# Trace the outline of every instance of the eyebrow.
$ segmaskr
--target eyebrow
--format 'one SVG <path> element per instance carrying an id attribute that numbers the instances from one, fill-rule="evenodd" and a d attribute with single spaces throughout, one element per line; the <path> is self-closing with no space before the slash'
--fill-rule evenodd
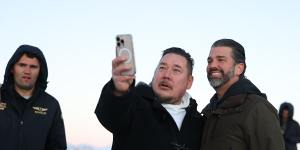
<path id="1" fill-rule="evenodd" d="M 160 62 L 159 65 L 163 65 L 166 66 L 168 64 L 164 62 Z M 183 67 L 177 64 L 175 64 L 175 67 L 178 68 L 183 68 Z"/>
<path id="2" fill-rule="evenodd" d="M 217 56 L 217 58 L 228 58 L 225 56 Z"/>
<path id="3" fill-rule="evenodd" d="M 164 62 L 160 62 L 159 65 L 166 65 L 166 63 Z"/>
<path id="4" fill-rule="evenodd" d="M 21 62 L 17 63 L 19 65 L 24 65 L 32 67 L 38 67 L 39 65 L 32 64 L 28 64 Z"/>
<path id="5" fill-rule="evenodd" d="M 216 56 L 216 58 L 228 58 L 225 56 L 218 56 L 220 55 Z M 206 59 L 212 59 L 212 57 L 210 56 Z"/>

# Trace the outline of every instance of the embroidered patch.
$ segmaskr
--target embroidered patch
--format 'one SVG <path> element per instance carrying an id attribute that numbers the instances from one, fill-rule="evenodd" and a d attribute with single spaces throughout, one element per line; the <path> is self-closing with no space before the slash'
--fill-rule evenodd
<path id="1" fill-rule="evenodd" d="M 0 110 L 5 110 L 6 106 L 6 103 L 4 103 L 0 102 Z"/>
<path id="2" fill-rule="evenodd" d="M 34 111 L 35 114 L 46 115 L 47 113 L 48 108 L 36 107 L 32 107 Z"/>

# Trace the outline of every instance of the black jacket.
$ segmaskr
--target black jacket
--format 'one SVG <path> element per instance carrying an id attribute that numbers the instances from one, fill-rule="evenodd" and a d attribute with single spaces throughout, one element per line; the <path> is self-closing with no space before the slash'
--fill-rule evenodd
<path id="1" fill-rule="evenodd" d="M 300 127 L 298 123 L 293 119 L 294 109 L 292 104 L 290 103 L 285 102 L 280 105 L 279 113 L 280 123 L 282 130 L 283 135 L 285 142 L 286 150 L 297 150 L 297 143 L 300 143 Z M 288 114 L 288 120 L 285 124 L 282 119 L 282 115 L 283 109 L 287 109 L 289 113 Z"/>
<path id="2" fill-rule="evenodd" d="M 113 134 L 113 141 L 112 150 L 199 150 L 200 146 L 200 142 L 202 125 L 202 118 L 197 110 L 197 105 L 195 99 L 190 99 L 190 104 L 186 110 L 186 115 L 183 121 L 180 132 L 176 125 L 176 124 L 171 116 L 167 111 L 158 101 L 153 92 L 152 88 L 144 83 L 140 83 L 135 87 L 132 86 L 129 93 L 120 97 L 117 97 L 113 95 L 114 86 L 112 80 L 104 86 L 97 106 L 95 112 L 102 125 Z"/>
<path id="3" fill-rule="evenodd" d="M 223 97 L 219 101 L 216 94 L 212 98 L 210 103 L 202 111 L 206 119 L 203 131 L 201 150 L 284 150 L 284 142 L 280 132 L 280 128 L 276 109 L 268 102 L 264 94 L 262 94 L 256 86 L 246 79 L 241 79 L 230 87 Z"/>
<path id="4" fill-rule="evenodd" d="M 0 114 L 0 149 L 3 150 L 66 150 L 66 142 L 64 125 L 61 110 L 58 101 L 52 96 L 45 92 L 47 85 L 47 66 L 46 61 L 42 53 L 38 48 L 27 45 L 22 45 L 17 50 L 7 64 L 3 85 L 1 89 Z M 14 86 L 13 76 L 10 71 L 13 66 L 25 52 L 34 53 L 38 57 L 41 68 L 39 76 L 32 97 L 26 100 L 15 91 Z"/>

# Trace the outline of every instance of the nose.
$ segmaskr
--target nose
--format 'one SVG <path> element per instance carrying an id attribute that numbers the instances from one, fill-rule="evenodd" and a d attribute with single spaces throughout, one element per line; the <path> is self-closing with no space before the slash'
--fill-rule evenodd
<path id="1" fill-rule="evenodd" d="M 163 78 L 165 78 L 169 79 L 170 78 L 172 74 L 171 69 L 168 69 L 164 71 L 163 74 Z"/>
<path id="2" fill-rule="evenodd" d="M 219 68 L 219 64 L 220 65 L 218 60 L 216 59 L 211 59 L 208 61 L 207 68 Z"/>
<path id="3" fill-rule="evenodd" d="M 217 61 L 210 60 L 207 65 L 207 69 L 206 67 L 207 71 L 208 73 L 209 71 L 209 70 L 213 69 L 217 69 L 219 65 L 217 62 Z"/>
<path id="4" fill-rule="evenodd" d="M 211 59 L 208 63 L 208 67 L 217 67 L 217 65 L 216 61 L 215 61 Z"/>
<path id="5" fill-rule="evenodd" d="M 31 69 L 30 66 L 26 66 L 25 68 L 24 66 L 24 73 L 26 74 L 30 74 L 31 73 Z"/>

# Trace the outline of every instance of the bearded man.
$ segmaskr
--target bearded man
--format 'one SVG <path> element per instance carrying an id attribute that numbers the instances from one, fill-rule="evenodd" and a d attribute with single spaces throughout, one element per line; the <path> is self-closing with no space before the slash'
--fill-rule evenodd
<path id="1" fill-rule="evenodd" d="M 249 80 L 244 75 L 246 69 L 245 54 L 243 46 L 237 42 L 231 39 L 223 39 L 216 41 L 212 46 L 207 61 L 207 75 L 210 85 L 217 91 L 211 99 L 209 104 L 203 109 L 202 113 L 205 119 L 203 134 L 201 145 L 201 150 L 266 150 L 285 150 L 284 143 L 280 130 L 280 127 L 276 109 L 268 101 L 265 94 L 261 93 L 259 89 Z"/>

